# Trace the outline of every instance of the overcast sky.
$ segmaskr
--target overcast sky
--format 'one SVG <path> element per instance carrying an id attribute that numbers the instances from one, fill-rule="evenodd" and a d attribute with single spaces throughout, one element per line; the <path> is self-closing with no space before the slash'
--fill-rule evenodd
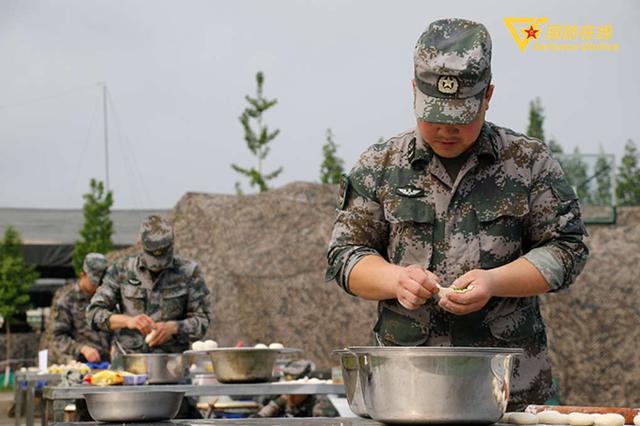
<path id="1" fill-rule="evenodd" d="M 0 0 L 0 207 L 79 208 L 91 177 L 105 179 L 101 81 L 107 81 L 110 98 L 110 173 L 116 208 L 171 208 L 186 191 L 232 193 L 239 176 L 229 167 L 232 162 L 251 167 L 255 161 L 246 148 L 238 118 L 244 106 L 244 95 L 255 92 L 255 73 L 260 69 L 266 74 L 265 96 L 278 98 L 278 104 L 264 116 L 266 124 L 281 130 L 265 166 L 267 171 L 283 165 L 284 173 L 272 184 L 276 187 L 295 180 L 317 181 L 326 128 L 332 128 L 342 158 L 350 169 L 358 155 L 382 136 L 387 138 L 416 124 L 411 106 L 412 50 L 419 35 L 430 21 L 445 17 L 464 17 L 485 23 L 493 39 L 493 79 L 496 89 L 487 117 L 491 122 L 520 131 L 526 130 L 529 101 L 539 95 L 546 112 L 545 130 L 569 151 L 578 146 L 583 153 L 597 153 L 601 146 L 619 158 L 627 138 L 640 143 L 640 80 L 640 2 L 633 0 L 558 2 L 554 0 L 500 1 L 243 0 L 215 1 L 117 0 Z M 612 42 L 620 45 L 618 52 L 537 52 L 530 47 L 522 54 L 503 22 L 504 17 L 549 17 L 549 23 L 564 25 L 612 25 Z"/>

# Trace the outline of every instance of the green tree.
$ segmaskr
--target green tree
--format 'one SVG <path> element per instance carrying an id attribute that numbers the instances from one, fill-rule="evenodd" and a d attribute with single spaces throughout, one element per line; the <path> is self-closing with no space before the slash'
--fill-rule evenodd
<path id="1" fill-rule="evenodd" d="M 73 266 L 77 276 L 79 276 L 85 256 L 90 252 L 106 253 L 112 250 L 113 246 L 112 240 L 113 230 L 113 223 L 110 216 L 110 210 L 113 203 L 113 193 L 110 191 L 106 192 L 103 183 L 91 178 L 90 185 L 90 192 L 83 195 L 85 202 L 83 207 L 84 221 L 84 225 L 80 232 L 81 240 L 76 241 L 73 254 Z"/>
<path id="2" fill-rule="evenodd" d="M 612 204 L 612 190 L 611 173 L 613 165 L 607 155 L 606 157 L 601 147 L 600 153 L 596 160 L 594 173 L 593 177 L 596 185 L 593 197 L 593 204 L 600 206 L 606 206 Z"/>
<path id="3" fill-rule="evenodd" d="M 344 172 L 344 161 L 336 155 L 338 145 L 335 143 L 333 134 L 330 128 L 326 130 L 326 143 L 322 146 L 323 156 L 323 161 L 320 170 L 320 179 L 322 184 L 338 184 L 342 175 Z"/>
<path id="4" fill-rule="evenodd" d="M 233 164 L 231 166 L 235 171 L 248 178 L 251 187 L 257 187 L 261 192 L 268 191 L 268 181 L 276 178 L 282 172 L 283 168 L 281 167 L 270 173 L 263 173 L 263 162 L 266 158 L 270 150 L 268 145 L 278 136 L 280 130 L 269 131 L 268 126 L 263 123 L 263 114 L 268 110 L 277 104 L 277 99 L 266 99 L 263 94 L 264 76 L 261 71 L 256 74 L 257 89 L 255 97 L 245 96 L 246 101 L 250 104 L 244 110 L 242 114 L 239 118 L 244 130 L 244 138 L 248 148 L 258 161 L 257 167 L 246 168 Z M 242 191 L 240 183 L 236 182 L 236 190 L 240 195 Z M 251 122 L 255 122 L 255 129 Z"/>
<path id="5" fill-rule="evenodd" d="M 543 108 L 541 104 L 540 98 L 536 97 L 534 100 L 530 101 L 529 110 L 529 124 L 527 130 L 527 135 L 534 138 L 544 142 L 545 140 L 544 132 L 543 128 L 544 120 L 544 112 Z"/>
<path id="6" fill-rule="evenodd" d="M 529 122 L 527 130 L 527 135 L 547 143 L 550 149 L 553 154 L 562 154 L 563 151 L 561 146 L 553 137 L 546 141 L 543 127 L 545 118 L 543 109 L 540 98 L 536 98 L 530 102 L 529 109 Z"/>
<path id="7" fill-rule="evenodd" d="M 12 319 L 16 315 L 25 311 L 29 305 L 30 300 L 28 291 L 32 283 L 34 283 L 39 276 L 33 267 L 26 265 L 21 253 L 21 241 L 18 233 L 13 227 L 8 226 L 5 231 L 4 237 L 0 245 L 0 315 L 4 319 L 7 338 L 6 355 L 7 361 L 11 356 L 11 329 L 10 324 Z"/>
<path id="8" fill-rule="evenodd" d="M 591 181 L 588 177 L 588 165 L 581 159 L 579 148 L 575 147 L 573 155 L 567 155 L 561 158 L 560 163 L 568 181 L 575 189 L 580 201 L 584 204 L 592 204 L 590 187 L 591 185 Z"/>
<path id="9" fill-rule="evenodd" d="M 616 179 L 616 193 L 618 205 L 623 206 L 640 206 L 640 169 L 638 164 L 640 159 L 636 145 L 633 140 L 629 139 L 625 145 L 624 155 L 623 155 Z"/>

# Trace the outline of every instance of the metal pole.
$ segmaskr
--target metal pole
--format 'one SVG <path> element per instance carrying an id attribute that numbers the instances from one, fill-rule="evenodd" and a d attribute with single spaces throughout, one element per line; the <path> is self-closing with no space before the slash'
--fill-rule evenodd
<path id="1" fill-rule="evenodd" d="M 110 189 L 109 172 L 109 157 L 108 144 L 109 140 L 108 133 L 108 117 L 107 94 L 107 86 L 106 82 L 103 82 L 103 116 L 104 136 L 105 158 L 105 179 L 106 189 L 108 193 Z"/>

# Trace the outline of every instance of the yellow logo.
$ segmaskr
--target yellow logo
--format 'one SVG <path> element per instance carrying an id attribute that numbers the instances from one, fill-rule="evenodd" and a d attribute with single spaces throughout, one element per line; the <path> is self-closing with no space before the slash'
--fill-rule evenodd
<path id="1" fill-rule="evenodd" d="M 549 17 L 504 17 L 504 22 L 521 52 L 525 52 L 532 41 L 533 50 L 538 51 L 616 51 L 621 47 L 616 43 L 611 43 L 613 28 L 611 24 L 601 25 L 584 25 L 548 23 Z"/>

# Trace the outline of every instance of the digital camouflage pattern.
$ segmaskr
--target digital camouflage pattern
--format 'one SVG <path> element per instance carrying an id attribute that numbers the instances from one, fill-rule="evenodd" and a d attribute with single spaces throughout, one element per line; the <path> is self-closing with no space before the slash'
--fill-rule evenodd
<path id="1" fill-rule="evenodd" d="M 98 286 L 101 280 L 108 265 L 108 262 L 105 256 L 99 253 L 89 253 L 84 258 L 82 270 L 86 274 L 93 285 Z"/>
<path id="2" fill-rule="evenodd" d="M 559 166 L 543 143 L 485 121 L 480 135 L 454 182 L 441 162 L 415 130 L 405 132 L 385 142 L 373 146 L 364 153 L 342 185 L 341 199 L 328 254 L 327 279 L 335 279 L 347 293 L 349 274 L 354 265 L 366 255 L 382 256 L 390 262 L 402 266 L 421 265 L 438 275 L 445 286 L 472 269 L 492 269 L 523 256 L 540 271 L 553 291 L 567 288 L 584 266 L 588 251 L 582 240 L 586 232 L 581 218 L 578 199 Z M 395 299 L 380 301 L 378 306 L 379 318 L 374 328 L 379 344 L 408 346 L 419 345 L 437 346 L 522 347 L 526 354 L 516 360 L 511 389 L 510 408 L 518 407 L 526 403 L 543 403 L 553 394 L 545 328 L 540 314 L 537 297 L 492 298 L 482 310 L 465 316 L 459 316 L 443 311 L 432 298 L 421 308 L 411 311 L 404 308 Z"/>
<path id="3" fill-rule="evenodd" d="M 153 270 L 159 270 L 165 268 L 170 264 L 173 257 L 173 250 L 174 234 L 173 229 L 169 220 L 157 215 L 152 215 L 147 218 L 141 226 L 139 239 L 143 250 L 143 254 L 147 267 Z"/>
<path id="4" fill-rule="evenodd" d="M 416 83 L 415 110 L 417 117 L 425 121 L 458 124 L 467 124 L 477 117 L 485 92 L 491 81 L 491 40 L 488 32 L 482 24 L 462 19 L 443 19 L 432 23 L 420 37 L 414 51 L 415 79 Z"/>
<path id="5" fill-rule="evenodd" d="M 109 317 L 116 313 L 132 316 L 147 314 L 156 322 L 177 321 L 178 333 L 165 344 L 151 348 L 144 341 L 145 337 L 138 330 L 121 329 L 116 332 L 117 339 L 128 352 L 137 353 L 159 352 L 166 353 L 182 352 L 189 349 L 190 343 L 200 339 L 204 336 L 209 326 L 211 316 L 209 294 L 202 272 L 195 262 L 177 256 L 173 257 L 170 266 L 158 273 L 155 282 L 142 254 L 137 256 L 120 258 L 107 270 L 102 284 L 96 292 L 88 309 L 88 319 L 93 329 L 109 331 Z"/>
<path id="6" fill-rule="evenodd" d="M 85 344 L 94 348 L 100 353 L 102 361 L 108 361 L 110 352 L 110 333 L 92 330 L 86 319 L 86 310 L 92 297 L 82 291 L 77 282 L 63 288 L 57 302 L 52 309 L 53 317 L 52 338 L 49 347 L 52 359 L 56 359 L 60 363 L 65 363 L 71 360 L 80 360 L 80 350 Z"/>

